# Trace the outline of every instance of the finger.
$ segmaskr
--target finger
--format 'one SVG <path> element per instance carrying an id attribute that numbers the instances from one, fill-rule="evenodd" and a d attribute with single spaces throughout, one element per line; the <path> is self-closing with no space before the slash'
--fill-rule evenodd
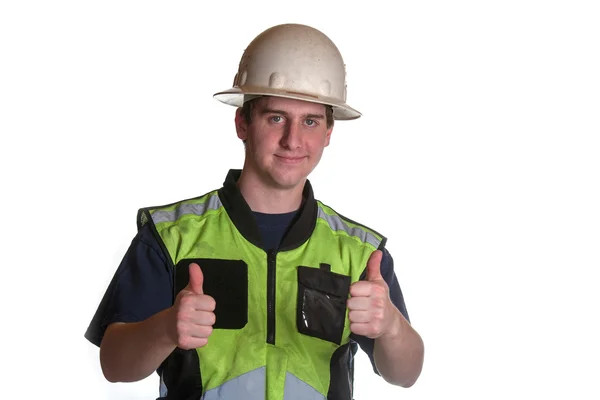
<path id="1" fill-rule="evenodd" d="M 207 338 L 211 335 L 213 330 L 212 326 L 196 325 L 192 328 L 190 336 L 191 336 L 195 338 Z"/>
<path id="2" fill-rule="evenodd" d="M 189 350 L 199 348 L 205 346 L 208 342 L 208 338 L 197 338 L 189 336 L 179 340 L 178 344 L 177 344 L 179 348 L 186 350 Z"/>
<path id="3" fill-rule="evenodd" d="M 197 311 L 187 316 L 186 321 L 199 326 L 210 326 L 214 325 L 216 321 L 216 317 L 214 313 L 209 311 Z"/>
<path id="4" fill-rule="evenodd" d="M 371 295 L 372 289 L 372 283 L 367 281 L 360 281 L 353 283 L 350 287 L 350 295 L 353 297 L 367 297 Z"/>
<path id="5" fill-rule="evenodd" d="M 372 319 L 371 313 L 367 311 L 354 311 L 354 310 L 349 312 L 349 319 L 351 323 L 367 323 L 371 321 Z"/>
<path id="6" fill-rule="evenodd" d="M 177 326 L 177 346 L 183 348 L 193 348 L 200 347 L 206 344 L 206 339 L 210 337 L 214 328 L 209 325 L 197 325 L 184 321 L 178 321 Z"/>
<path id="7" fill-rule="evenodd" d="M 195 304 L 194 309 L 200 311 L 206 311 L 210 312 L 214 311 L 216 307 L 216 303 L 213 297 L 212 297 L 208 295 L 198 295 L 195 299 Z"/>
<path id="8" fill-rule="evenodd" d="M 214 298 L 208 295 L 199 294 L 195 294 L 190 291 L 186 293 L 185 292 L 180 295 L 179 306 L 179 310 L 186 313 L 190 314 L 199 311 L 206 311 L 211 312 L 215 310 L 216 304 Z"/>
<path id="9" fill-rule="evenodd" d="M 368 261 L 367 266 L 367 271 L 366 276 L 368 281 L 372 281 L 383 280 L 380 269 L 380 266 L 383 254 L 381 250 L 375 250 L 371 255 Z"/>
<path id="10" fill-rule="evenodd" d="M 369 297 L 353 297 L 347 300 L 347 306 L 350 311 L 364 311 L 368 310 L 371 306 L 371 298 Z"/>
<path id="11" fill-rule="evenodd" d="M 377 335 L 374 328 L 372 322 L 367 322 L 369 323 L 352 323 L 350 324 L 350 328 L 351 332 L 357 335 L 373 338 L 377 337 Z"/>
<path id="12" fill-rule="evenodd" d="M 203 294 L 203 280 L 204 280 L 202 271 L 199 265 L 195 263 L 191 263 L 189 266 L 189 282 L 186 289 L 190 290 L 196 294 Z"/>

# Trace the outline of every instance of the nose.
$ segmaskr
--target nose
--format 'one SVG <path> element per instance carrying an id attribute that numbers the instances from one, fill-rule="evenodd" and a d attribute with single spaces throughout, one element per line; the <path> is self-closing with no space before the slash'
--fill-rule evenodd
<path id="1" fill-rule="evenodd" d="M 299 124 L 293 121 L 286 124 L 283 135 L 280 142 L 282 147 L 289 149 L 297 149 L 302 147 L 301 136 L 301 129 L 299 126 Z"/>

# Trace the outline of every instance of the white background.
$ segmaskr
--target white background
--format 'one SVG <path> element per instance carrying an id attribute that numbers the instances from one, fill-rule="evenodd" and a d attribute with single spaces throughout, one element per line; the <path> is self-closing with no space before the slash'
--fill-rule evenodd
<path id="1" fill-rule="evenodd" d="M 410 389 L 394 388 L 375 376 L 362 354 L 357 367 L 356 399 L 600 399 L 598 268 L 600 264 L 600 15 L 594 1 L 472 1 L 364 2 L 332 1 L 158 2 L 147 1 L 5 1 L 0 7 L 0 92 L 2 251 L 1 307 L 2 311 L 1 369 L 3 398 L 120 399 L 156 399 L 157 377 L 130 384 L 109 384 L 99 370 L 98 350 L 82 337 L 119 262 L 136 231 L 136 209 L 196 196 L 220 186 L 228 169 L 240 167 L 244 153 L 233 128 L 233 108 L 215 101 L 211 94 L 230 87 L 244 48 L 254 36 L 272 25 L 287 22 L 306 23 L 324 31 L 339 47 L 347 64 L 348 104 L 364 113 L 360 120 L 338 122 L 323 161 L 311 177 L 317 197 L 344 214 L 386 234 L 413 323 L 426 343 L 426 360 L 420 380 Z"/>

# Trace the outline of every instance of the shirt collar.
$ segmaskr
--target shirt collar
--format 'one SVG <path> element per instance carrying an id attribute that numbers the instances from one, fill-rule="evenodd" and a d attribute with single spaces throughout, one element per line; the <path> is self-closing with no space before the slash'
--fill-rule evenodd
<path id="1" fill-rule="evenodd" d="M 250 242 L 256 246 L 264 249 L 259 229 L 252 211 L 239 190 L 237 183 L 242 171 L 238 169 L 231 169 L 228 173 L 222 187 L 218 192 L 221 201 L 233 223 L 241 234 Z M 308 240 L 312 233 L 315 227 L 318 208 L 316 202 L 310 182 L 307 179 L 303 191 L 303 200 L 298 215 L 290 228 L 283 238 L 279 250 L 290 250 L 298 247 Z"/>

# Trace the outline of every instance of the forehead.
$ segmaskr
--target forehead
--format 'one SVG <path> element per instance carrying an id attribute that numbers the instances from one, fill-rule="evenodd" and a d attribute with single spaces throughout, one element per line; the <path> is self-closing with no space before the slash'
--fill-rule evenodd
<path id="1" fill-rule="evenodd" d="M 291 113 L 302 113 L 321 114 L 325 114 L 325 106 L 322 104 L 309 102 L 307 101 L 270 96 L 258 98 L 255 106 L 257 110 L 265 109 L 285 111 Z"/>

